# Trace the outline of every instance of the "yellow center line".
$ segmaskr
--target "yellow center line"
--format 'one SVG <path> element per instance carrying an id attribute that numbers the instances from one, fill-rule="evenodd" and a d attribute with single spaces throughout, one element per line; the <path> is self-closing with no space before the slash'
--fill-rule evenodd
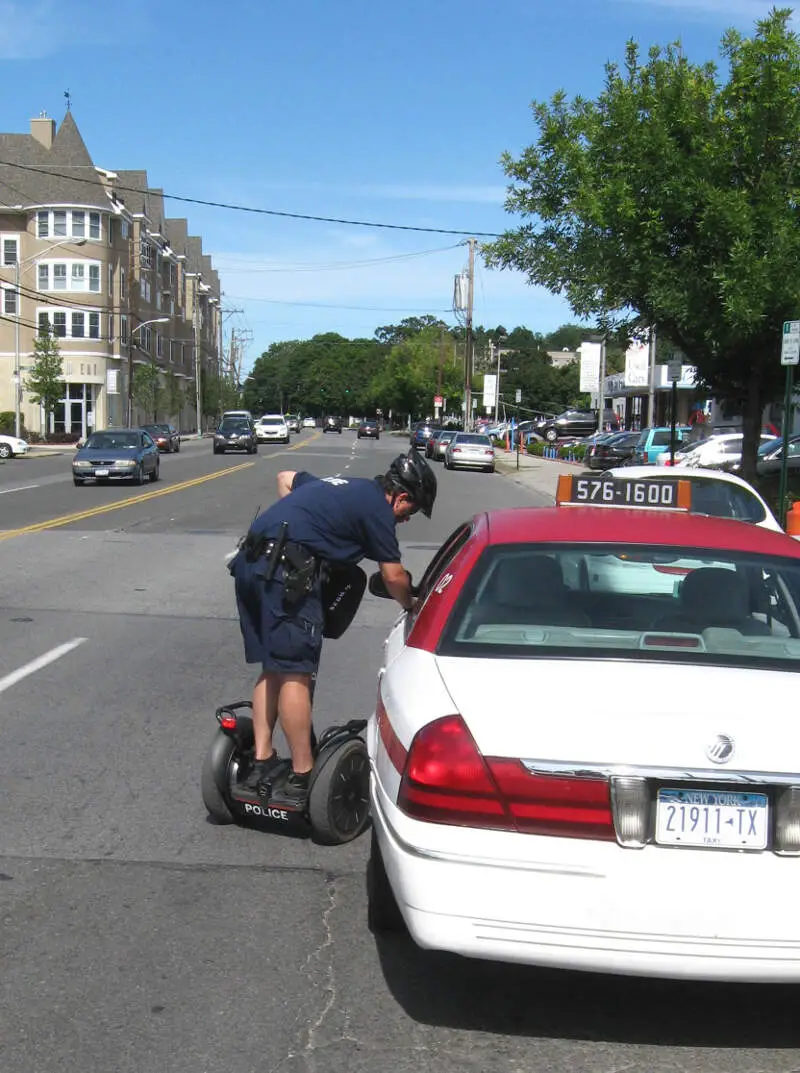
<path id="1" fill-rule="evenodd" d="M 304 447 L 313 442 L 317 439 L 322 435 L 321 431 L 317 430 L 309 439 L 290 447 L 286 448 L 287 451 L 300 449 Z"/>
<path id="2" fill-rule="evenodd" d="M 0 532 L 0 542 L 16 537 L 62 526 L 157 498 L 200 485 L 209 481 L 252 467 L 255 462 L 247 462 L 154 491 L 140 494 L 115 503 L 107 504 L 22 527 L 17 529 Z"/>

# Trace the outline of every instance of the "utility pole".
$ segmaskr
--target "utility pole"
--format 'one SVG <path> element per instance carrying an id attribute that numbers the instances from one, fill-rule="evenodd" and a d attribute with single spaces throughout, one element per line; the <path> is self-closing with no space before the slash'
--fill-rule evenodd
<path id="1" fill-rule="evenodd" d="M 474 262 L 476 239 L 470 238 L 468 243 L 469 247 L 468 286 L 466 324 L 464 378 L 464 388 L 465 410 L 464 426 L 465 430 L 470 427 L 472 411 L 472 393 L 471 382 L 473 363 L 473 316 L 474 294 Z"/>
<path id="2" fill-rule="evenodd" d="M 601 343 L 599 368 L 598 399 L 598 435 L 604 431 L 603 427 L 605 408 L 605 401 L 604 382 L 606 374 L 606 337 L 604 333 Z"/>
<path id="3" fill-rule="evenodd" d="M 648 401 L 647 426 L 651 427 L 655 427 L 655 380 L 656 358 L 656 327 L 652 326 L 649 333 L 649 366 L 648 389 Z"/>
<path id="4" fill-rule="evenodd" d="M 197 290 L 197 275 L 193 279 L 193 335 L 195 359 L 196 403 L 196 430 L 198 435 L 202 435 L 202 413 L 201 390 L 201 365 L 199 332 Z"/>

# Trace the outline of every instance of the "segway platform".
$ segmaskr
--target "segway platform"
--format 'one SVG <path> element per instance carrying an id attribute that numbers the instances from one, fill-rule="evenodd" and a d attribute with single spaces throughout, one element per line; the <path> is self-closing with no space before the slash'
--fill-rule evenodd
<path id="1" fill-rule="evenodd" d="M 369 821 L 369 762 L 365 743 L 361 736 L 367 720 L 356 720 L 326 729 L 317 740 L 312 730 L 314 765 L 309 778 L 309 793 L 306 808 L 298 809 L 272 797 L 289 774 L 290 760 L 286 759 L 260 793 L 250 792 L 241 785 L 252 764 L 254 743 L 250 702 L 242 701 L 218 708 L 215 714 L 219 726 L 204 760 L 201 778 L 202 797 L 210 817 L 218 824 L 245 823 L 289 834 L 311 837 L 327 844 L 340 844 L 350 841 L 363 831 Z"/>

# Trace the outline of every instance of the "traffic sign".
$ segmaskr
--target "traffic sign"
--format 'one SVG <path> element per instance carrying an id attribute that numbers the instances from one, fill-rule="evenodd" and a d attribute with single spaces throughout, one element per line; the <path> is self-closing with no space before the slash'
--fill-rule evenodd
<path id="1" fill-rule="evenodd" d="M 437 394 L 434 398 L 434 407 L 441 407 L 443 404 L 443 397 Z"/>
<path id="2" fill-rule="evenodd" d="M 785 321 L 783 324 L 783 330 L 781 344 L 781 365 L 786 366 L 791 366 L 800 364 L 800 321 Z"/>
<path id="3" fill-rule="evenodd" d="M 676 382 L 681 380 L 682 376 L 682 361 L 680 360 L 670 360 L 667 364 L 667 380 L 671 382 Z"/>
<path id="4" fill-rule="evenodd" d="M 515 392 L 515 401 L 517 404 L 521 403 L 522 393 L 520 388 L 517 388 Z"/>

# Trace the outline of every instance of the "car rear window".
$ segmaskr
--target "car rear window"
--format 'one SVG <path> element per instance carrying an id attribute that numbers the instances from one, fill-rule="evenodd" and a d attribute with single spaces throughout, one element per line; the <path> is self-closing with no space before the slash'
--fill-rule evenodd
<path id="1" fill-rule="evenodd" d="M 275 426 L 281 425 L 285 423 L 283 419 L 279 418 L 262 418 L 260 422 L 262 426 L 268 425 Z"/>
<path id="2" fill-rule="evenodd" d="M 474 444 L 484 446 L 491 446 L 491 440 L 488 436 L 476 434 L 469 434 L 459 433 L 457 436 L 457 444 Z"/>
<path id="3" fill-rule="evenodd" d="M 439 654 L 470 657 L 620 659 L 705 663 L 736 667 L 762 666 L 800 671 L 800 561 L 685 548 L 656 548 L 633 545 L 515 545 L 493 546 L 484 552 L 463 588 L 440 642 Z"/>

